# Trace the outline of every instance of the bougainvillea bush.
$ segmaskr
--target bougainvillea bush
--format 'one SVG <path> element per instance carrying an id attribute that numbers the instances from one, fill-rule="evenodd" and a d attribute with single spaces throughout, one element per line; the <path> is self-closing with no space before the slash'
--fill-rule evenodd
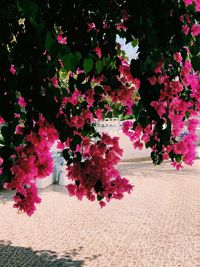
<path id="1" fill-rule="evenodd" d="M 119 146 L 117 137 L 112 138 L 108 135 L 98 133 L 95 128 L 95 120 L 110 117 L 116 112 L 123 116 L 134 116 L 134 122 L 124 121 L 123 130 L 133 143 L 133 149 L 146 147 L 152 150 L 151 156 L 154 163 L 159 164 L 165 160 L 171 159 L 172 165 L 179 169 L 184 163 L 191 165 L 195 157 L 195 130 L 198 124 L 197 116 L 200 110 L 200 80 L 199 76 L 200 56 L 200 27 L 199 22 L 200 0 L 156 0 L 152 1 L 110 0 L 95 1 L 91 0 L 76 0 L 72 1 L 58 0 L 1 0 L 0 7 L 0 129 L 0 186 L 14 191 L 14 207 L 30 215 L 34 212 L 36 204 L 40 202 L 36 186 L 36 180 L 44 178 L 53 171 L 53 160 L 50 150 L 53 144 L 57 141 L 57 148 L 62 151 L 70 182 L 67 186 L 68 193 L 81 199 L 85 196 L 92 201 L 97 200 L 101 207 L 113 199 L 122 199 L 125 193 L 130 193 L 133 187 L 126 178 L 122 177 L 116 168 L 123 151 Z M 123 38 L 134 47 L 138 45 L 138 58 L 129 62 L 116 39 L 117 36 Z M 181 139 L 181 132 L 187 128 L 188 134 Z"/>

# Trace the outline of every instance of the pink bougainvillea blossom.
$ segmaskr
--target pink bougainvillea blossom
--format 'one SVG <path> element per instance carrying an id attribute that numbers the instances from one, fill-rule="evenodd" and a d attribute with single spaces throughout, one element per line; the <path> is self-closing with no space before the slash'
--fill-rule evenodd
<path id="1" fill-rule="evenodd" d="M 177 53 L 174 53 L 173 57 L 176 62 L 179 63 L 183 60 L 180 52 L 175 52 Z"/>
<path id="2" fill-rule="evenodd" d="M 25 190 L 24 194 L 22 195 L 18 192 L 13 198 L 13 199 L 15 202 L 16 203 L 12 206 L 20 211 L 26 212 L 28 216 L 31 216 L 36 209 L 36 205 L 34 204 L 38 204 L 41 202 L 41 198 L 38 196 L 38 192 L 35 184 L 31 183 L 30 184 Z"/>
<path id="3" fill-rule="evenodd" d="M 53 169 L 53 159 L 51 154 L 50 149 L 54 142 L 58 139 L 58 135 L 55 129 L 49 124 L 45 122 L 44 118 L 40 117 L 40 119 L 37 123 L 38 126 L 40 126 L 38 133 L 29 133 L 26 137 L 27 144 L 20 146 L 16 147 L 16 153 L 15 162 L 12 167 L 11 170 L 13 178 L 10 182 L 4 184 L 4 188 L 9 189 L 16 189 L 16 194 L 13 198 L 15 202 L 14 206 L 20 210 L 25 212 L 30 216 L 35 210 L 35 204 L 40 203 L 40 199 L 37 192 L 36 185 L 36 180 L 47 176 L 52 173 Z"/>
<path id="4" fill-rule="evenodd" d="M 193 24 L 191 30 L 192 35 L 194 36 L 198 36 L 200 33 L 200 25 L 198 24 Z"/>
<path id="5" fill-rule="evenodd" d="M 4 159 L 0 157 L 0 177 L 2 173 L 2 167 L 1 167 L 4 160 L 2 160 Z"/>
<path id="6" fill-rule="evenodd" d="M 12 63 L 10 67 L 10 71 L 14 76 L 16 74 L 16 70 L 14 65 Z"/>
<path id="7" fill-rule="evenodd" d="M 190 28 L 186 25 L 182 25 L 182 29 L 184 34 L 187 35 L 189 34 Z"/>
<path id="8" fill-rule="evenodd" d="M 18 99 L 18 104 L 22 107 L 26 107 L 27 104 L 26 103 L 23 97 L 20 96 Z"/>
<path id="9" fill-rule="evenodd" d="M 194 0 L 183 0 L 186 6 L 191 5 L 192 4 Z"/>
<path id="10" fill-rule="evenodd" d="M 178 162 L 178 163 L 175 161 L 174 161 L 170 164 L 178 170 L 179 171 L 182 167 L 183 169 L 183 167 L 182 163 Z"/>
<path id="11" fill-rule="evenodd" d="M 59 86 L 58 80 L 55 76 L 51 78 L 52 85 L 56 88 Z"/>
<path id="12" fill-rule="evenodd" d="M 188 6 L 194 3 L 195 3 L 196 11 L 199 12 L 200 10 L 200 1 L 198 0 L 183 0 L 186 6 Z"/>
<path id="13" fill-rule="evenodd" d="M 105 206 L 106 202 L 109 202 L 112 199 L 121 199 L 127 191 L 129 194 L 134 187 L 127 182 L 129 181 L 124 178 L 122 178 L 116 168 L 113 166 L 118 163 L 121 155 L 122 151 L 119 147 L 118 142 L 118 138 L 114 137 L 114 138 L 109 137 L 107 134 L 103 134 L 100 140 L 95 143 L 90 145 L 89 149 L 85 155 L 85 160 L 81 162 L 74 163 L 74 165 L 68 167 L 68 178 L 75 182 L 75 184 L 70 184 L 66 186 L 68 193 L 72 196 L 76 196 L 80 201 L 85 195 L 89 200 L 94 201 L 96 197 L 101 207 Z M 105 203 L 102 199 L 105 199 Z M 93 156 L 91 159 L 91 155 Z"/>
<path id="14" fill-rule="evenodd" d="M 199 12 L 200 12 L 200 0 L 196 0 L 196 11 Z"/>
<path id="15" fill-rule="evenodd" d="M 0 116 L 0 125 L 4 123 L 4 119 Z"/>
<path id="16" fill-rule="evenodd" d="M 88 23 L 87 33 L 88 32 L 92 31 L 91 30 L 96 28 L 95 25 L 95 23 Z"/>
<path id="17" fill-rule="evenodd" d="M 99 58 L 99 60 L 102 56 L 101 49 L 98 45 L 94 50 L 97 55 Z"/>
<path id="18" fill-rule="evenodd" d="M 149 77 L 148 80 L 151 85 L 152 85 L 156 84 L 157 80 L 156 76 L 151 76 L 153 77 Z"/>
<path id="19" fill-rule="evenodd" d="M 59 34 L 57 37 L 58 43 L 62 44 L 64 44 L 62 45 L 67 44 L 67 37 L 63 37 L 62 34 Z"/>

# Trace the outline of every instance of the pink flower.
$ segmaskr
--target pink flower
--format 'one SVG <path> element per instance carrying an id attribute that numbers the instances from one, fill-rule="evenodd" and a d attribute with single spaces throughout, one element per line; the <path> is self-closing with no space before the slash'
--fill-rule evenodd
<path id="1" fill-rule="evenodd" d="M 133 122 L 129 121 L 124 121 L 123 124 L 122 128 L 123 134 L 124 132 L 127 136 L 128 135 L 129 129 L 133 126 Z"/>
<path id="2" fill-rule="evenodd" d="M 14 76 L 16 74 L 16 70 L 13 64 L 12 63 L 10 67 L 10 71 Z"/>
<path id="3" fill-rule="evenodd" d="M 182 29 L 185 35 L 188 35 L 190 28 L 188 26 L 182 25 Z"/>
<path id="4" fill-rule="evenodd" d="M 138 148 L 140 150 L 144 149 L 143 148 L 143 142 L 142 144 L 139 140 L 135 142 L 134 143 L 134 149 Z"/>
<path id="5" fill-rule="evenodd" d="M 195 0 L 196 4 L 196 11 L 199 12 L 200 12 L 200 0 Z"/>
<path id="6" fill-rule="evenodd" d="M 166 103 L 164 102 L 162 103 L 158 106 L 157 111 L 159 116 L 162 117 L 164 113 L 165 115 L 166 111 Z"/>
<path id="7" fill-rule="evenodd" d="M 183 89 L 183 84 L 182 86 L 181 82 L 177 81 L 172 81 L 171 83 L 170 81 L 171 92 L 172 94 L 176 94 L 182 91 Z"/>
<path id="8" fill-rule="evenodd" d="M 17 208 L 18 210 L 26 212 L 28 216 L 31 216 L 34 212 L 36 209 L 36 208 L 35 204 L 39 204 L 41 201 L 41 200 L 38 196 L 37 192 L 37 188 L 36 188 L 35 184 L 31 183 L 29 187 L 25 189 L 24 190 L 24 194 L 22 194 L 19 192 L 17 192 L 15 196 L 13 198 L 16 203 L 15 203 L 13 207 Z"/>
<path id="9" fill-rule="evenodd" d="M 183 0 L 186 6 L 191 5 L 193 2 L 193 0 Z"/>
<path id="10" fill-rule="evenodd" d="M 157 81 L 157 80 L 156 76 L 152 76 L 154 77 L 150 77 L 147 79 L 151 85 L 155 85 Z"/>
<path id="11" fill-rule="evenodd" d="M 5 121 L 4 120 L 0 115 L 0 125 L 4 123 Z"/>
<path id="12" fill-rule="evenodd" d="M 140 87 L 141 81 L 137 78 L 133 78 L 135 79 L 132 79 L 133 84 L 134 84 L 136 89 L 138 90 Z"/>
<path id="13" fill-rule="evenodd" d="M 66 186 L 66 188 L 70 196 L 75 196 L 76 194 L 76 190 L 77 186 L 72 184 L 70 184 Z"/>
<path id="14" fill-rule="evenodd" d="M 58 87 L 58 80 L 55 76 L 51 78 L 52 85 L 56 88 Z"/>
<path id="15" fill-rule="evenodd" d="M 102 56 L 101 49 L 98 45 L 94 50 L 97 55 L 99 58 L 99 60 Z"/>
<path id="16" fill-rule="evenodd" d="M 182 14 L 179 18 L 179 19 L 182 23 L 184 20 L 184 16 Z"/>
<path id="17" fill-rule="evenodd" d="M 21 134 L 22 135 L 24 131 L 24 128 L 19 125 L 17 125 L 15 131 L 16 134 Z"/>
<path id="18" fill-rule="evenodd" d="M 103 120 L 103 114 L 101 109 L 99 109 L 95 111 L 95 113 L 97 117 L 98 120 Z"/>
<path id="19" fill-rule="evenodd" d="M 174 53 L 173 57 L 176 62 L 179 63 L 182 61 L 182 57 L 180 52 L 175 52 L 177 53 Z"/>
<path id="20" fill-rule="evenodd" d="M 102 208 L 106 206 L 106 203 L 104 201 L 100 201 L 99 203 L 101 207 Z"/>
<path id="21" fill-rule="evenodd" d="M 58 142 L 57 144 L 57 148 L 60 149 L 64 149 L 65 146 L 64 145 L 62 142 Z"/>
<path id="22" fill-rule="evenodd" d="M 16 113 L 14 113 L 14 117 L 16 118 L 20 118 L 20 114 Z"/>
<path id="23" fill-rule="evenodd" d="M 92 31 L 90 30 L 95 29 L 95 24 L 93 23 L 88 23 L 88 27 L 87 32 Z"/>
<path id="24" fill-rule="evenodd" d="M 58 43 L 63 44 L 67 44 L 67 37 L 62 37 L 62 36 L 60 33 L 57 37 Z"/>
<path id="25" fill-rule="evenodd" d="M 27 104 L 26 103 L 23 97 L 20 96 L 18 100 L 18 104 L 22 107 L 26 107 Z"/>
<path id="26" fill-rule="evenodd" d="M 191 132 L 195 132 L 198 125 L 199 125 L 200 121 L 196 119 L 189 119 L 188 122 L 188 131 Z"/>
<path id="27" fill-rule="evenodd" d="M 182 164 L 180 162 L 178 163 L 174 161 L 170 164 L 178 170 L 178 171 L 182 168 L 183 168 Z"/>
<path id="28" fill-rule="evenodd" d="M 61 67 L 63 68 L 64 66 L 63 62 L 61 61 L 63 60 L 58 59 L 60 60 L 58 60 Z"/>
<path id="29" fill-rule="evenodd" d="M 200 33 L 200 25 L 198 24 L 193 24 L 191 30 L 192 35 L 194 36 L 198 36 Z"/>
<path id="30" fill-rule="evenodd" d="M 123 23 L 119 23 L 116 25 L 117 27 L 116 26 L 117 30 L 126 30 L 127 28 Z"/>
<path id="31" fill-rule="evenodd" d="M 0 176 L 2 174 L 2 170 L 1 166 L 3 162 L 3 158 L 0 157 Z"/>

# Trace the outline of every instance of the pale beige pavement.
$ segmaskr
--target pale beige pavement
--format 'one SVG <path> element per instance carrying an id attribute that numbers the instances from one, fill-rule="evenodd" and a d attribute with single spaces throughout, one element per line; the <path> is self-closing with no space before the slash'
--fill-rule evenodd
<path id="1" fill-rule="evenodd" d="M 7 267 L 55 267 L 59 266 L 82 267 L 165 267 L 193 267 L 200 266 L 200 160 L 197 160 L 192 168 L 188 167 L 178 172 L 167 164 L 155 168 L 150 162 L 126 163 L 120 164 L 119 167 L 124 176 L 128 177 L 135 186 L 134 192 L 120 201 L 114 201 L 101 210 L 97 204 L 86 201 L 81 202 L 66 195 L 62 186 L 52 186 L 40 192 L 43 202 L 39 205 L 36 213 L 30 218 L 23 214 L 16 214 L 16 210 L 12 208 L 12 203 L 8 194 L 1 195 L 0 200 L 0 267 Z"/>

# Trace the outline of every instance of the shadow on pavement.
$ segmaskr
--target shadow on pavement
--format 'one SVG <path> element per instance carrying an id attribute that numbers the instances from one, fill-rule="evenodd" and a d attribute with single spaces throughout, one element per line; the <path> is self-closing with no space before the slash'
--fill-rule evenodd
<path id="1" fill-rule="evenodd" d="M 3 190 L 4 189 L 0 190 L 0 204 L 6 204 L 6 202 L 8 202 L 12 201 L 12 198 L 14 194 L 13 191 Z"/>
<path id="2" fill-rule="evenodd" d="M 79 253 L 75 250 L 73 250 L 66 254 L 61 256 L 59 255 L 55 252 L 47 250 L 35 251 L 34 251 L 30 248 L 21 247 L 17 246 L 12 246 L 11 242 L 9 241 L 5 241 L 1 240 L 0 243 L 0 267 L 56 267 L 82 267 L 84 262 L 85 261 L 79 260 L 73 260 L 72 257 L 76 257 Z"/>

